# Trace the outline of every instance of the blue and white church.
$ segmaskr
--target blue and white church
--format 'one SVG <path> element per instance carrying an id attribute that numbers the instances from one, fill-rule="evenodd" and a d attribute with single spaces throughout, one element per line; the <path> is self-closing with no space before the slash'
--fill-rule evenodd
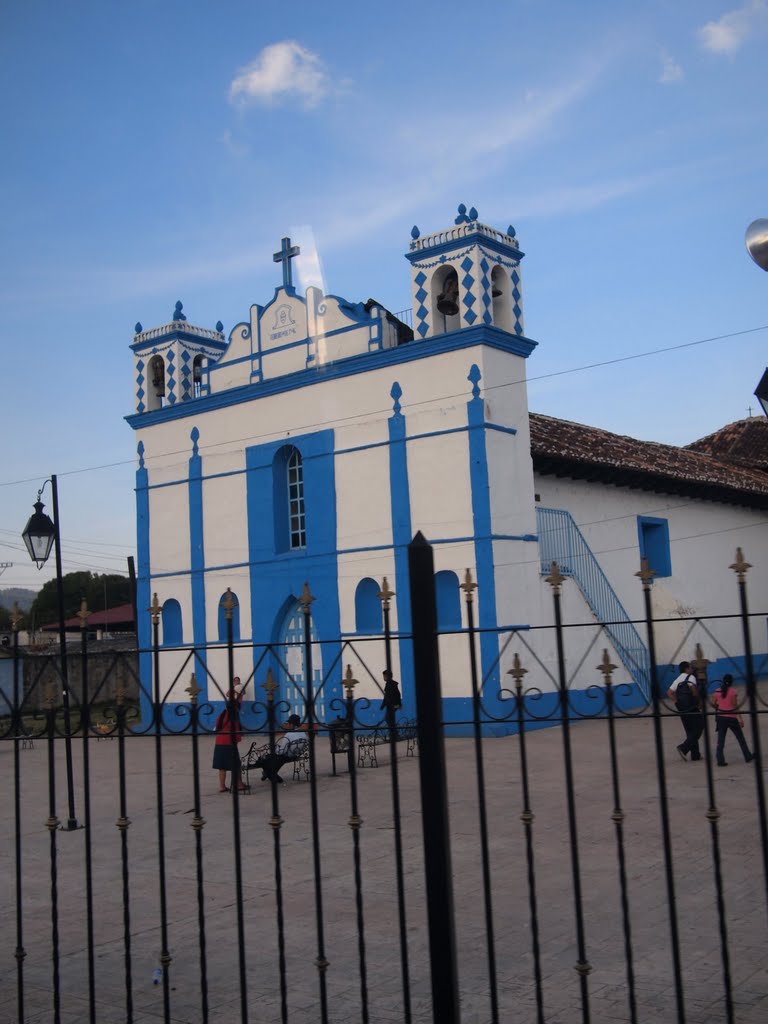
<path id="1" fill-rule="evenodd" d="M 161 610 L 162 694 L 182 702 L 193 667 L 202 699 L 219 700 L 228 683 L 224 594 L 234 595 L 235 674 L 253 681 L 249 699 L 264 699 L 259 687 L 270 665 L 286 706 L 303 711 L 302 594 L 307 583 L 312 596 L 312 668 L 320 718 L 330 718 L 348 664 L 358 684 L 354 693 L 378 706 L 384 657 L 380 592 L 385 577 L 390 587 L 395 676 L 400 680 L 406 715 L 416 713 L 411 659 L 407 546 L 418 530 L 434 545 L 443 693 L 447 719 L 464 720 L 470 710 L 470 673 L 461 585 L 469 568 L 473 578 L 478 657 L 488 712 L 503 717 L 516 638 L 525 637 L 530 685 L 554 692 L 557 657 L 551 626 L 553 598 L 545 577 L 553 557 L 574 580 L 564 590 L 564 610 L 570 621 L 608 619 L 618 624 L 601 639 L 617 669 L 616 680 L 647 694 L 647 654 L 632 620 L 642 618 L 642 592 L 634 575 L 644 554 L 659 568 L 654 592 L 661 613 L 715 607 L 724 587 L 701 568 L 701 547 L 684 541 L 693 521 L 709 553 L 720 544 L 725 567 L 741 539 L 748 553 L 767 541 L 768 473 L 758 468 L 718 472 L 712 454 L 637 442 L 637 450 L 617 450 L 606 432 L 529 413 L 525 369 L 537 346 L 525 333 L 521 265 L 524 256 L 514 230 L 489 227 L 462 204 L 451 226 L 427 235 L 414 226 L 407 252 L 413 307 L 395 315 L 374 301 L 352 302 L 310 286 L 302 295 L 293 284 L 292 262 L 300 253 L 286 237 L 274 258 L 282 278 L 269 302 L 255 305 L 230 332 L 191 325 L 178 302 L 169 323 L 147 330 L 137 323 L 133 340 L 135 410 L 127 419 L 137 436 L 138 601 L 142 650 L 151 642 L 148 606 L 156 593 Z M 579 664 L 593 637 L 575 630 L 567 651 L 577 668 L 569 684 L 577 696 L 595 682 L 598 654 Z M 685 629 L 671 625 L 660 641 L 673 661 Z M 142 681 L 150 685 L 152 660 L 142 655 Z"/>

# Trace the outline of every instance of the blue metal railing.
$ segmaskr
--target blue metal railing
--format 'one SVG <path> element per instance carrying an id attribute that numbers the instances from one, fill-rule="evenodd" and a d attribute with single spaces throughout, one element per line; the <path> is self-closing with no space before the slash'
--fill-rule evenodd
<path id="1" fill-rule="evenodd" d="M 576 581 L 595 616 L 603 624 L 621 660 L 646 699 L 650 699 L 650 663 L 647 649 L 641 638 L 570 513 L 564 510 L 536 507 L 542 573 L 548 573 L 554 560 L 564 576 L 570 576 Z"/>

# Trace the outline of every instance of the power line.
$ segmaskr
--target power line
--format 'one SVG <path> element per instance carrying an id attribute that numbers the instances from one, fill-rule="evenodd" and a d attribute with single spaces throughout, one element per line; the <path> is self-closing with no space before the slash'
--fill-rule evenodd
<path id="1" fill-rule="evenodd" d="M 507 382 L 485 385 L 483 390 L 486 392 L 585 371 L 682 350 L 724 340 L 745 336 L 768 329 L 768 324 L 756 327 L 622 356 Z M 303 424 L 294 428 L 296 433 L 309 431 L 334 424 L 350 423 L 364 420 L 368 425 L 373 417 L 392 415 L 390 406 L 359 414 L 337 417 Z M 135 458 L 65 471 L 56 474 L 59 478 L 104 470 L 129 465 L 135 465 Z M 261 438 L 274 435 L 272 430 L 199 446 L 199 451 L 207 451 L 224 446 L 256 441 Z M 437 396 L 418 402 L 402 403 L 404 409 L 414 410 L 421 406 L 426 406 L 453 400 L 466 399 L 466 392 Z M 178 455 L 188 457 L 190 449 L 181 449 L 160 453 L 144 455 L 145 463 Z M 11 481 L 0 481 L 0 488 L 40 482 L 40 475 Z"/>

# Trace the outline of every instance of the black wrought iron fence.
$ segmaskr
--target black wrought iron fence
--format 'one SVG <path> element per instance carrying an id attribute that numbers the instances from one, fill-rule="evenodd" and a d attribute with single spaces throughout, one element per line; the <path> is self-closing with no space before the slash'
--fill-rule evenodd
<path id="1" fill-rule="evenodd" d="M 163 650 L 154 603 L 152 647 L 91 661 L 84 622 L 77 674 L 12 647 L 12 694 L 0 709 L 0 752 L 7 762 L 3 806 L 15 916 L 0 943 L 7 1019 L 109 1021 L 438 1022 L 442 1024 L 493 1022 L 758 1020 L 768 1000 L 762 956 L 768 920 L 768 850 L 763 767 L 766 655 L 752 653 L 752 632 L 764 617 L 747 609 L 747 562 L 736 556 L 733 615 L 674 621 L 676 640 L 658 663 L 650 573 L 640 571 L 646 620 L 634 624 L 647 643 L 652 697 L 647 702 L 616 654 L 607 623 L 564 623 L 560 596 L 567 583 L 554 564 L 547 578 L 552 595 L 551 624 L 495 632 L 496 658 L 481 660 L 473 577 L 464 577 L 464 627 L 447 637 L 437 629 L 431 547 L 418 536 L 410 549 L 412 629 L 406 634 L 390 628 L 390 586 L 382 582 L 383 633 L 380 637 L 312 640 L 310 588 L 301 597 L 304 641 L 289 659 L 283 647 L 227 643 L 216 648 Z M 727 669 L 735 677 L 753 761 L 718 766 L 714 760 L 715 714 L 709 700 Z M 681 719 L 668 695 L 671 661 L 691 660 L 702 699 L 701 765 L 681 762 Z M 417 744 L 404 711 L 382 705 L 381 667 L 393 674 L 412 651 Z M 307 770 L 294 777 L 283 747 L 285 720 L 293 706 L 275 682 L 276 674 L 300 692 Z M 267 780 L 250 771 L 251 790 L 240 789 L 236 759 L 257 744 Z M 441 688 L 440 656 L 444 646 L 453 661 L 443 669 L 465 672 L 465 695 L 446 695 Z M 230 786 L 222 793 L 210 757 L 217 737 L 231 753 Z M 235 668 L 246 649 L 252 670 L 234 693 Z M 313 646 L 323 648 L 321 676 L 313 673 Z"/>

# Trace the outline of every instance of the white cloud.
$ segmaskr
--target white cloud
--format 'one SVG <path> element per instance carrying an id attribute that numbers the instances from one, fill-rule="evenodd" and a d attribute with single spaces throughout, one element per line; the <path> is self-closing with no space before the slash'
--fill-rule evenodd
<path id="1" fill-rule="evenodd" d="M 724 14 L 719 20 L 708 22 L 698 30 L 699 39 L 704 48 L 716 53 L 733 55 L 753 33 L 768 25 L 768 11 L 765 0 L 749 0 L 743 6 Z"/>
<path id="2" fill-rule="evenodd" d="M 684 72 L 681 66 L 668 54 L 664 54 L 662 70 L 658 81 L 663 84 L 668 84 L 680 81 L 684 78 Z"/>
<path id="3" fill-rule="evenodd" d="M 232 102 L 269 104 L 292 98 L 299 98 L 307 108 L 315 106 L 331 91 L 331 80 L 320 57 L 294 40 L 286 40 L 265 47 L 254 60 L 237 74 L 231 84 L 229 94 Z"/>

